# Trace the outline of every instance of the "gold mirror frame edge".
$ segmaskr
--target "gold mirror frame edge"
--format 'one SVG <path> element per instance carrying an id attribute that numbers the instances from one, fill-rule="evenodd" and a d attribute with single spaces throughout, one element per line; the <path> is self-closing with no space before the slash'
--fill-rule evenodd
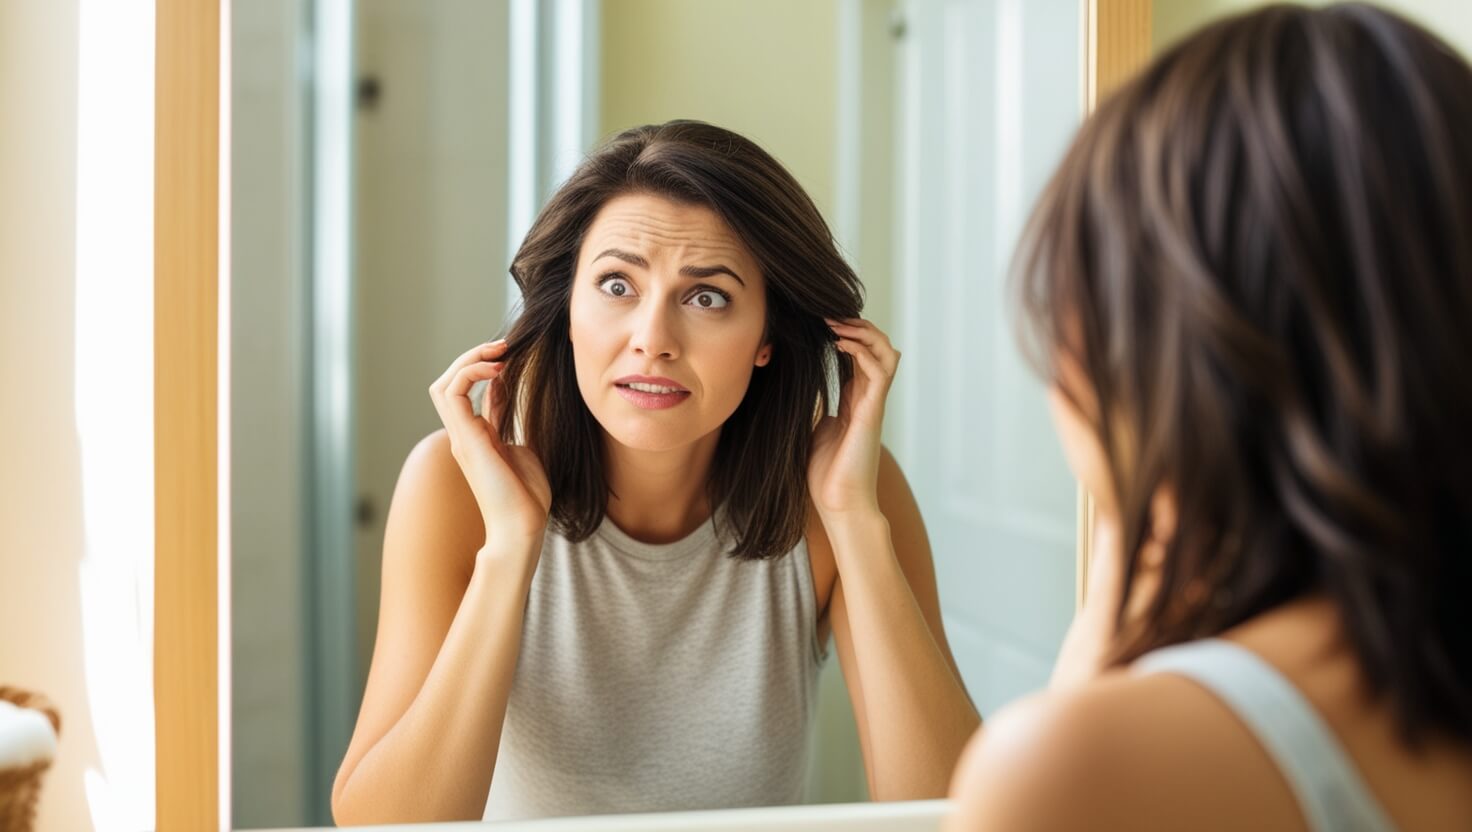
<path id="1" fill-rule="evenodd" d="M 1147 63 L 1152 54 L 1152 0 L 1084 0 L 1086 60 L 1085 97 L 1086 112 L 1092 112 L 1101 98 L 1107 95 Z M 1082 606 L 1086 592 L 1095 518 L 1094 500 L 1080 483 L 1077 494 L 1078 514 L 1076 572 L 1076 606 Z"/>
<path id="2" fill-rule="evenodd" d="M 220 732 L 227 719 L 219 711 L 219 653 L 218 378 L 220 209 L 221 23 L 231 0 L 157 0 L 155 86 L 155 541 L 154 662 L 156 765 L 156 828 L 161 832 L 229 828 L 221 814 Z M 1151 46 L 1151 0 L 1086 0 L 1086 104 L 1088 108 L 1148 60 Z M 1082 603 L 1090 548 L 1093 506 L 1080 488 L 1077 599 Z"/>

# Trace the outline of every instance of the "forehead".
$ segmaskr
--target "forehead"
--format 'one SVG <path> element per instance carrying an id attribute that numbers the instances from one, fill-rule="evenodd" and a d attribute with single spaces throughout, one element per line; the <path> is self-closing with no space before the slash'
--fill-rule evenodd
<path id="1" fill-rule="evenodd" d="M 582 262 L 609 248 L 615 248 L 644 256 L 651 260 L 664 256 L 673 256 L 685 261 L 721 261 L 733 267 L 746 266 L 748 271 L 754 270 L 755 261 L 743 242 L 715 211 L 704 205 L 681 203 L 659 196 L 644 194 L 627 194 L 610 199 L 594 218 L 585 237 L 579 257 Z"/>

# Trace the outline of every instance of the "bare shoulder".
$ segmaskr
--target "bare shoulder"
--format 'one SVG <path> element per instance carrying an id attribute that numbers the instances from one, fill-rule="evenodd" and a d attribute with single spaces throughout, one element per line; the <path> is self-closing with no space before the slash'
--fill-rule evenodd
<path id="1" fill-rule="evenodd" d="M 1014 702 L 991 715 L 964 752 L 952 781 L 951 794 L 957 806 L 950 830 L 1102 828 L 1120 825 L 1128 798 L 1116 789 L 1137 779 L 1126 770 L 1139 761 L 1117 751 L 1131 747 L 1128 703 L 1120 701 L 1116 684 L 1102 682 L 1067 694 L 1039 693 Z"/>
<path id="2" fill-rule="evenodd" d="M 1074 690 L 1039 694 L 1017 701 L 990 718 L 968 747 L 953 778 L 951 793 L 958 806 L 950 830 L 1100 828 L 1161 829 L 1299 828 L 1301 822 L 1290 791 L 1260 746 L 1214 697 L 1183 677 L 1115 672 Z"/>
<path id="3" fill-rule="evenodd" d="M 473 573 L 475 557 L 484 539 L 484 529 L 473 495 L 452 455 L 447 434 L 441 429 L 420 440 L 406 457 L 394 490 L 384 534 L 379 615 L 372 660 L 356 727 L 333 790 L 335 795 L 369 749 L 398 722 L 418 694 L 443 643 Z"/>
<path id="4" fill-rule="evenodd" d="M 467 571 L 473 566 L 474 555 L 484 542 L 485 530 L 475 498 L 452 452 L 447 432 L 442 428 L 421 439 L 408 454 L 398 479 L 390 507 L 385 536 L 385 559 L 401 555 L 415 558 L 417 553 L 453 553 Z"/>

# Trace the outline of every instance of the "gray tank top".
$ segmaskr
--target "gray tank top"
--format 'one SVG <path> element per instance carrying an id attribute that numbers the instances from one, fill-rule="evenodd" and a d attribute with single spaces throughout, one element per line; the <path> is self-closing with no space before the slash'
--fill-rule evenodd
<path id="1" fill-rule="evenodd" d="M 529 594 L 519 656 L 484 818 L 494 820 L 593 814 L 763 806 L 802 803 L 810 748 L 818 669 L 824 655 L 817 638 L 815 594 L 805 541 L 784 557 L 760 562 L 730 559 L 711 520 L 683 540 L 663 546 L 636 542 L 606 518 L 596 534 L 577 544 L 549 531 Z"/>
<path id="2" fill-rule="evenodd" d="M 1271 665 L 1243 647 L 1221 639 L 1206 639 L 1153 651 L 1134 663 L 1136 673 L 1171 673 L 1188 677 L 1215 695 L 1239 717 L 1267 751 L 1291 787 L 1310 830 L 1314 832 L 1390 832 L 1395 828 L 1336 738 L 1305 697 Z"/>

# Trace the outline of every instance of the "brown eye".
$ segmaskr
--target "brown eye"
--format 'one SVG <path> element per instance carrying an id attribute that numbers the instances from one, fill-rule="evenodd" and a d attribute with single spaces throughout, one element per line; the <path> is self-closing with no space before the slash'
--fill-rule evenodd
<path id="1" fill-rule="evenodd" d="M 730 299 L 722 293 L 714 290 L 706 289 L 692 296 L 689 302 L 703 309 L 714 310 L 726 307 Z"/>

